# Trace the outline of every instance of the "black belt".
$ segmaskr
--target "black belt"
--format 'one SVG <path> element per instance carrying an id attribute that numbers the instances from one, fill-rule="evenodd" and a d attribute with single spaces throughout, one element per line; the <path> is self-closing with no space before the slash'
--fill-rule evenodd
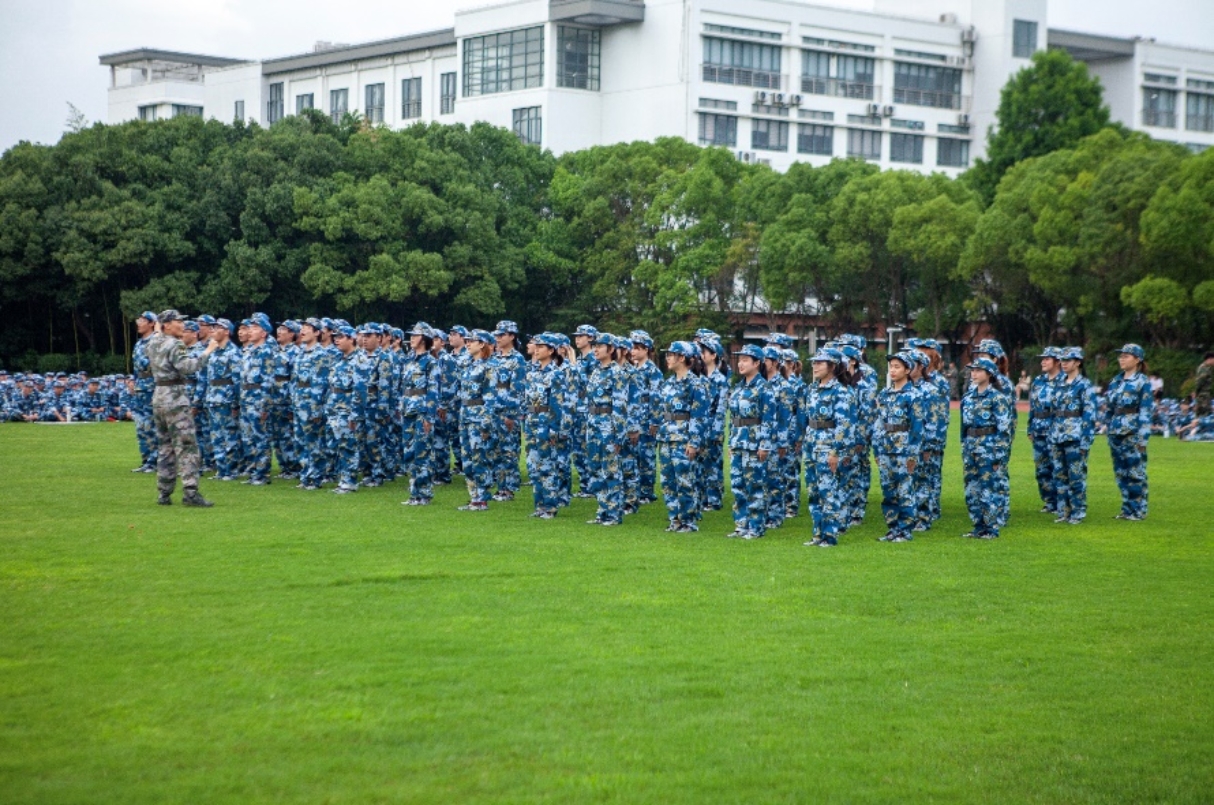
<path id="1" fill-rule="evenodd" d="M 910 426 L 906 424 L 896 425 L 887 425 L 883 426 L 886 433 L 891 433 L 909 432 Z"/>
<path id="2" fill-rule="evenodd" d="M 684 412 L 667 413 L 666 417 L 667 421 L 689 421 L 691 417 L 690 413 Z"/>
<path id="3" fill-rule="evenodd" d="M 209 386 L 226 386 L 233 385 L 233 380 L 230 378 L 216 378 L 216 379 L 208 381 Z"/>
<path id="4" fill-rule="evenodd" d="M 544 414 L 551 413 L 552 410 L 550 406 L 545 405 L 541 406 L 540 405 L 530 406 L 530 413 L 535 414 Z"/>
<path id="5" fill-rule="evenodd" d="M 425 396 L 427 390 L 414 388 L 412 389 L 407 389 L 403 391 L 403 396 L 411 398 L 420 397 Z"/>
<path id="6" fill-rule="evenodd" d="M 285 382 L 291 380 L 291 375 L 275 375 L 273 379 L 277 382 Z"/>
<path id="7" fill-rule="evenodd" d="M 337 392 L 345 393 L 349 393 L 353 392 L 353 387 L 341 387 L 334 385 L 330 387 L 332 391 Z"/>
<path id="8" fill-rule="evenodd" d="M 751 426 L 756 426 L 760 424 L 761 420 L 758 418 L 750 417 L 752 418 L 739 418 L 734 420 L 733 424 L 740 427 Z"/>
<path id="9" fill-rule="evenodd" d="M 1115 408 L 1113 412 L 1116 415 L 1125 415 L 1138 414 L 1140 410 L 1136 405 L 1132 407 L 1127 407 Z"/>
<path id="10" fill-rule="evenodd" d="M 244 391 L 261 390 L 262 387 L 259 384 L 249 383 L 244 383 L 241 387 Z"/>
<path id="11" fill-rule="evenodd" d="M 141 379 L 146 379 L 154 377 L 150 371 L 143 371 L 136 374 Z"/>
<path id="12" fill-rule="evenodd" d="M 609 405 L 605 406 L 590 406 L 589 413 L 596 415 L 602 415 L 611 414 L 613 411 L 613 406 Z"/>
<path id="13" fill-rule="evenodd" d="M 999 431 L 994 427 L 981 427 L 977 428 L 973 427 L 967 427 L 965 430 L 965 437 L 974 437 L 994 435 Z"/>
<path id="14" fill-rule="evenodd" d="M 1059 412 L 1056 412 L 1054 416 L 1060 418 L 1079 418 L 1083 416 L 1083 412 L 1079 411 L 1063 411 Z"/>
<path id="15" fill-rule="evenodd" d="M 464 405 L 473 406 L 479 406 L 484 405 L 485 401 L 483 397 L 475 397 L 467 399 L 464 403 Z"/>
<path id="16" fill-rule="evenodd" d="M 511 383 L 508 382 L 504 383 L 499 383 L 495 385 L 498 390 L 507 390 L 511 388 Z"/>
<path id="17" fill-rule="evenodd" d="M 824 430 L 836 428 L 836 421 L 833 419 L 812 419 L 808 421 L 810 427 L 816 430 Z"/>
<path id="18" fill-rule="evenodd" d="M 185 385 L 186 380 L 180 379 L 173 380 L 159 381 L 155 383 L 156 387 L 164 387 Z"/>

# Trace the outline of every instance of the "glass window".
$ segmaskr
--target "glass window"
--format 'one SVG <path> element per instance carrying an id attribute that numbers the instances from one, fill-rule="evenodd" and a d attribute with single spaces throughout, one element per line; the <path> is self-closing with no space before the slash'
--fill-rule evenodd
<path id="1" fill-rule="evenodd" d="M 1144 101 L 1143 114 L 1143 125 L 1171 128 L 1176 127 L 1176 103 L 1177 91 L 1151 87 L 1143 88 Z"/>
<path id="2" fill-rule="evenodd" d="M 1014 20 L 1013 41 L 1013 56 L 1017 58 L 1030 58 L 1037 48 L 1037 21 Z"/>
<path id="3" fill-rule="evenodd" d="M 868 160 L 879 160 L 881 153 L 881 132 L 877 131 L 858 129 L 848 129 L 848 157 L 858 157 Z"/>
<path id="4" fill-rule="evenodd" d="M 243 121 L 245 118 L 245 102 L 242 100 L 238 100 L 234 102 L 234 121 Z"/>
<path id="5" fill-rule="evenodd" d="M 699 144 L 707 146 L 717 146 L 736 147 L 737 141 L 737 117 L 717 114 L 699 113 Z"/>
<path id="6" fill-rule="evenodd" d="M 557 62 L 557 87 L 592 90 L 599 91 L 600 75 L 600 31 L 558 25 Z"/>
<path id="7" fill-rule="evenodd" d="M 138 107 L 139 119 L 145 121 L 155 121 L 157 118 L 157 109 L 156 105 L 146 105 Z"/>
<path id="8" fill-rule="evenodd" d="M 958 69 L 900 62 L 895 62 L 895 78 L 894 99 L 896 103 L 951 109 L 959 109 L 961 105 L 961 79 L 962 71 Z"/>
<path id="9" fill-rule="evenodd" d="M 307 94 L 300 94 L 296 96 L 295 112 L 297 115 L 301 113 L 305 110 L 314 108 L 314 94 L 309 93 Z"/>
<path id="10" fill-rule="evenodd" d="M 203 106 L 197 106 L 174 104 L 172 107 L 172 117 L 186 116 L 203 117 Z"/>
<path id="11" fill-rule="evenodd" d="M 751 147 L 757 150 L 782 151 L 788 151 L 789 122 L 756 119 L 752 121 L 752 140 Z"/>
<path id="12" fill-rule="evenodd" d="M 1208 95 L 1188 92 L 1186 103 L 1186 130 L 1195 131 L 1214 132 L 1214 95 Z"/>
<path id="13" fill-rule="evenodd" d="M 829 126 L 806 124 L 799 124 L 798 131 L 797 152 L 803 154 L 810 154 L 828 156 L 833 155 L 833 146 L 834 128 Z"/>
<path id="14" fill-rule="evenodd" d="M 874 96 L 875 70 L 875 60 L 869 57 L 833 54 L 816 51 L 803 50 L 802 55 L 801 91 L 812 94 L 871 100 Z"/>
<path id="15" fill-rule="evenodd" d="M 777 46 L 709 37 L 704 37 L 702 79 L 707 82 L 748 86 L 771 89 L 781 89 L 781 48 Z"/>
<path id="16" fill-rule="evenodd" d="M 422 81 L 421 77 L 402 79 L 401 89 L 402 119 L 409 119 L 421 117 L 422 111 Z"/>
<path id="17" fill-rule="evenodd" d="M 527 144 L 542 145 L 542 129 L 541 106 L 513 109 L 513 130 L 523 143 Z"/>
<path id="18" fill-rule="evenodd" d="M 919 164 L 923 163 L 923 148 L 924 136 L 899 133 L 892 133 L 890 137 L 890 162 L 897 162 Z"/>
<path id="19" fill-rule="evenodd" d="M 967 140 L 947 138 L 938 138 L 937 165 L 949 167 L 969 167 L 969 150 L 970 142 Z"/>
<path id="20" fill-rule="evenodd" d="M 272 124 L 283 118 L 284 114 L 284 84 L 281 82 L 269 84 L 269 99 L 267 102 L 267 123 Z"/>
<path id="21" fill-rule="evenodd" d="M 374 124 L 384 123 L 385 94 L 385 86 L 382 82 L 375 84 L 370 84 L 365 87 L 365 113 L 367 121 Z"/>
<path id="22" fill-rule="evenodd" d="M 457 87 L 457 80 L 455 71 L 441 74 L 440 114 L 450 114 L 454 112 L 455 106 Z"/>
<path id="23" fill-rule="evenodd" d="M 330 91 L 330 115 L 332 120 L 335 124 L 339 123 L 344 115 L 348 113 L 348 89 L 336 89 Z"/>
<path id="24" fill-rule="evenodd" d="M 466 97 L 539 87 L 543 85 L 543 26 L 492 35 L 465 39 L 463 43 L 463 92 Z"/>

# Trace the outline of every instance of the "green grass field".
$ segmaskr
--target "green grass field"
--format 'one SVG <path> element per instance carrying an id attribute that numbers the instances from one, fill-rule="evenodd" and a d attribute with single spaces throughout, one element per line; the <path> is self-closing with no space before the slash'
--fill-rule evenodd
<path id="1" fill-rule="evenodd" d="M 667 535 L 660 503 L 612 530 L 583 525 L 594 505 L 581 499 L 551 523 L 529 519 L 529 493 L 480 515 L 454 511 L 467 498 L 461 486 L 442 488 L 429 509 L 405 508 L 402 482 L 345 497 L 298 491 L 285 481 L 262 489 L 204 481 L 211 510 L 156 507 L 153 476 L 128 473 L 137 458 L 130 425 L 3 426 L 0 434 L 0 803 L 417 802 L 639 802 L 666 803 L 847 802 L 1209 802 L 1214 799 L 1214 559 L 1213 445 L 1151 441 L 1151 517 L 1138 524 L 1111 520 L 1118 507 L 1105 441 L 1093 449 L 1089 520 L 1079 527 L 1060 526 L 1038 511 L 1027 441 L 1015 446 L 1012 523 L 997 542 L 959 539 L 967 527 L 955 438 L 946 457 L 945 516 L 933 531 L 906 545 L 883 544 L 875 491 L 867 522 L 831 551 L 805 548 L 806 515 L 754 543 L 722 538 L 732 525 L 726 512 L 711 514 L 699 535 Z"/>

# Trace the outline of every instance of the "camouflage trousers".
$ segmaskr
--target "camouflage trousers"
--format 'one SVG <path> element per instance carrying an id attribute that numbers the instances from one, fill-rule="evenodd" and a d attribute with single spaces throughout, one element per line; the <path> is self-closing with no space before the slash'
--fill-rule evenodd
<path id="1" fill-rule="evenodd" d="M 207 411 L 211 441 L 211 450 L 212 460 L 218 476 L 223 477 L 233 477 L 241 471 L 244 458 L 240 429 L 239 409 L 230 405 L 224 406 L 208 406 Z"/>
<path id="2" fill-rule="evenodd" d="M 1082 520 L 1086 515 L 1086 482 L 1088 458 L 1088 451 L 1083 449 L 1078 441 L 1051 444 L 1051 454 L 1057 501 L 1057 513 L 1070 519 Z"/>
<path id="3" fill-rule="evenodd" d="M 441 419 L 436 417 L 431 437 L 431 456 L 432 474 L 434 482 L 443 483 L 450 483 L 452 476 L 452 452 L 458 445 L 458 423 L 449 410 Z"/>
<path id="4" fill-rule="evenodd" d="M 621 442 L 619 453 L 621 474 L 623 483 L 624 506 L 626 511 L 635 511 L 640 504 L 639 465 L 639 458 L 640 444 L 633 444 L 630 437 Z"/>
<path id="5" fill-rule="evenodd" d="M 787 516 L 792 517 L 799 514 L 801 505 L 801 479 L 803 471 L 802 451 L 794 450 L 787 468 L 788 473 L 785 488 L 785 508 Z"/>
<path id="6" fill-rule="evenodd" d="M 781 527 L 786 517 L 789 476 L 789 469 L 792 462 L 792 450 L 784 447 L 784 453 L 782 457 L 779 450 L 773 450 L 768 457 L 766 508 L 767 508 L 767 528 L 776 528 Z"/>
<path id="7" fill-rule="evenodd" d="M 1055 480 L 1053 474 L 1053 462 L 1050 445 L 1046 436 L 1042 435 L 1032 439 L 1033 455 L 1035 471 L 1035 477 L 1040 497 L 1046 509 L 1053 513 L 1057 508 L 1057 492 Z"/>
<path id="8" fill-rule="evenodd" d="M 771 463 L 771 454 L 764 460 L 760 460 L 756 450 L 731 450 L 730 459 L 730 486 L 734 498 L 733 507 L 733 519 L 738 530 L 746 531 L 760 536 L 765 533 L 767 525 L 767 516 L 768 470 Z"/>
<path id="9" fill-rule="evenodd" d="M 1121 513 L 1128 516 L 1145 517 L 1148 509 L 1147 458 L 1147 440 L 1136 434 L 1129 435 L 1109 435 L 1108 439 L 1116 482 L 1122 497 Z"/>
<path id="10" fill-rule="evenodd" d="M 359 420 L 348 412 L 335 410 L 327 415 L 327 425 L 332 441 L 335 464 L 334 469 L 340 484 L 347 487 L 353 487 L 357 485 L 361 456 L 362 438 Z"/>
<path id="11" fill-rule="evenodd" d="M 963 449 L 964 491 L 966 505 L 976 533 L 997 535 L 1008 519 L 1009 497 L 1002 491 L 1006 484 L 1002 481 L 1009 471 L 1006 464 L 996 465 L 988 459 L 970 449 Z"/>
<path id="12" fill-rule="evenodd" d="M 879 471 L 882 494 L 882 510 L 889 532 L 897 536 L 911 537 L 916 521 L 916 497 L 913 485 L 914 473 L 908 469 L 908 460 L 916 456 L 877 453 L 876 457 Z"/>
<path id="13" fill-rule="evenodd" d="M 707 510 L 718 510 L 723 507 L 724 497 L 724 457 L 723 440 L 719 438 L 711 438 L 706 440 L 704 446 L 699 455 L 701 487 L 701 508 Z"/>
<path id="14" fill-rule="evenodd" d="M 298 449 L 295 438 L 295 431 L 293 423 L 293 413 L 289 403 L 276 403 L 269 408 L 268 424 L 271 444 L 272 449 L 277 458 L 280 471 L 297 474 L 300 470 Z"/>
<path id="15" fill-rule="evenodd" d="M 638 502 L 643 504 L 655 501 L 655 485 L 657 481 L 657 446 L 656 439 L 646 433 L 642 433 L 637 448 L 638 478 Z"/>
<path id="16" fill-rule="evenodd" d="M 383 483 L 390 479 L 389 462 L 386 451 L 388 441 L 387 431 L 390 426 L 387 415 L 377 410 L 370 410 L 361 425 L 360 432 L 361 440 L 360 449 L 361 463 L 360 467 L 365 477 Z"/>
<path id="17" fill-rule="evenodd" d="M 408 416 L 403 419 L 400 442 L 403 448 L 400 465 L 403 472 L 409 475 L 410 499 L 429 500 L 433 497 L 433 426 L 428 434 L 424 428 L 428 421 L 418 416 Z"/>
<path id="18" fill-rule="evenodd" d="M 872 480 L 872 463 L 869 443 L 866 439 L 861 445 L 858 453 L 854 454 L 851 469 L 849 473 L 849 484 L 846 497 L 847 520 L 860 520 L 865 516 Z"/>
<path id="19" fill-rule="evenodd" d="M 521 476 L 519 466 L 521 445 L 520 430 L 521 419 L 515 419 L 513 427 L 508 429 L 505 422 L 506 417 L 500 417 L 496 424 L 497 431 L 492 459 L 495 471 L 495 482 L 499 491 L 517 493 L 521 485 Z"/>
<path id="20" fill-rule="evenodd" d="M 664 443 L 661 447 L 661 476 L 662 492 L 669 520 L 692 526 L 699 522 L 702 513 L 701 504 L 700 474 L 701 464 L 698 458 L 688 458 L 686 452 L 688 446 L 684 443 Z"/>
<path id="21" fill-rule="evenodd" d="M 331 455 L 327 450 L 327 425 L 322 412 L 318 410 L 312 411 L 300 408 L 295 410 L 292 422 L 295 433 L 295 441 L 299 449 L 300 483 L 319 486 L 325 477 L 331 474 Z"/>
<path id="22" fill-rule="evenodd" d="M 586 464 L 590 482 L 589 489 L 596 496 L 598 505 L 596 515 L 600 520 L 621 521 L 624 513 L 624 481 L 618 442 L 610 442 L 588 427 L 588 438 L 585 443 Z"/>
<path id="23" fill-rule="evenodd" d="M 242 399 L 240 414 L 240 423 L 241 439 L 245 450 L 246 470 L 251 480 L 268 480 L 271 464 L 271 445 L 268 421 L 269 417 L 268 407 L 263 399 L 252 398 Z"/>
<path id="24" fill-rule="evenodd" d="M 185 493 L 197 492 L 201 460 L 196 437 L 193 413 L 187 405 L 153 407 L 153 417 L 158 449 L 157 458 L 157 484 L 160 495 L 169 495 L 175 488 L 179 475 Z"/>
<path id="25" fill-rule="evenodd" d="M 930 527 L 940 516 L 940 501 L 943 461 L 941 449 L 927 447 L 919 457 L 915 472 L 915 490 L 917 495 L 916 514 L 918 522 L 924 526 Z"/>
<path id="26" fill-rule="evenodd" d="M 848 475 L 846 466 L 840 458 L 835 472 L 831 471 L 829 461 L 830 445 L 818 445 L 805 450 L 804 469 L 808 505 L 812 521 L 813 536 L 835 545 L 839 535 L 845 530 L 846 500 Z"/>
<path id="27" fill-rule="evenodd" d="M 526 456 L 527 471 L 533 487 L 534 506 L 537 511 L 554 511 L 567 503 L 565 498 L 567 483 L 568 461 L 562 461 L 562 454 L 567 453 L 567 449 L 552 441 L 534 442 L 529 440 Z"/>
<path id="28" fill-rule="evenodd" d="M 589 472 L 586 465 L 585 439 L 586 435 L 586 414 L 582 412 L 575 412 L 573 416 L 571 438 L 570 462 L 573 470 L 579 477 L 580 491 L 589 492 Z"/>
<path id="29" fill-rule="evenodd" d="M 136 426 L 136 437 L 142 463 L 149 466 L 157 463 L 157 439 L 156 428 L 152 409 L 141 406 L 130 410 Z"/>
<path id="30" fill-rule="evenodd" d="M 471 503 L 487 503 L 491 498 L 496 475 L 496 467 L 493 462 L 495 433 L 495 429 L 491 422 L 461 422 L 460 435 L 460 447 L 465 479 Z"/>

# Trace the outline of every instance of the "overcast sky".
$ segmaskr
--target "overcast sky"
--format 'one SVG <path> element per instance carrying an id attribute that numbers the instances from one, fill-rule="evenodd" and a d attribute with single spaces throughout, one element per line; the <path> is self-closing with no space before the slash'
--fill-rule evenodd
<path id="1" fill-rule="evenodd" d="M 70 101 L 91 121 L 105 120 L 108 70 L 97 63 L 100 54 L 144 47 L 253 59 L 282 56 L 309 51 L 316 40 L 356 43 L 451 26 L 455 10 L 488 5 L 486 0 L 197 0 L 0 0 L 0 152 L 23 140 L 54 144 L 64 131 Z M 1049 26 L 1109 35 L 1154 37 L 1160 42 L 1214 48 L 1214 0 L 1049 0 Z M 871 8 L 865 0 L 820 1 L 816 4 Z"/>

